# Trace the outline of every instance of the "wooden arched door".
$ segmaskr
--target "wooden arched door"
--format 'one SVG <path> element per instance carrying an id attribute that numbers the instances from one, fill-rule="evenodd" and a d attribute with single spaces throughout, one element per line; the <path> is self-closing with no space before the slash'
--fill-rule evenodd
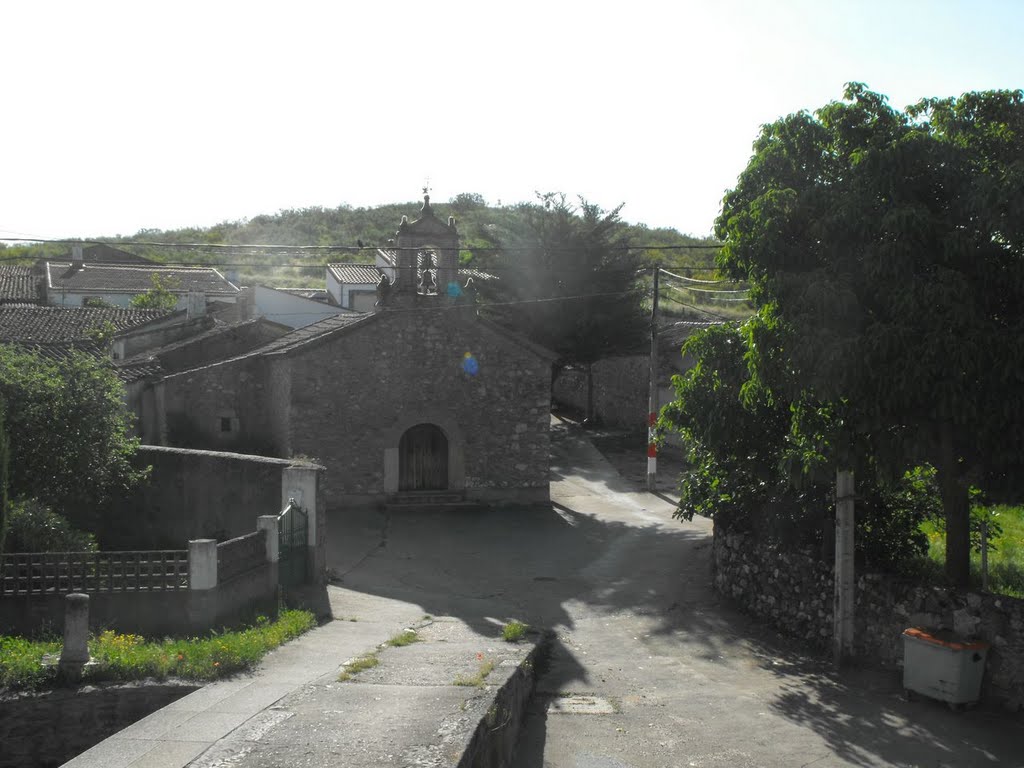
<path id="1" fill-rule="evenodd" d="M 399 491 L 429 491 L 446 490 L 448 486 L 448 441 L 443 431 L 434 424 L 424 423 L 412 427 L 403 434 L 399 442 Z"/>

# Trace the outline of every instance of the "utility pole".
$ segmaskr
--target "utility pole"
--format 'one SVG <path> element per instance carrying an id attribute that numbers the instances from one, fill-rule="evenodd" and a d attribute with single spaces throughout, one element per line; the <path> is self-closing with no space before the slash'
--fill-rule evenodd
<path id="1" fill-rule="evenodd" d="M 658 319 L 659 285 L 660 268 L 656 266 L 653 269 L 653 292 L 651 316 L 651 348 L 650 352 L 649 387 L 648 439 L 647 454 L 647 490 L 652 493 L 656 491 L 657 471 L 657 448 L 655 442 L 655 428 L 659 407 L 658 378 Z"/>
<path id="2" fill-rule="evenodd" d="M 854 638 L 855 578 L 854 566 L 855 492 L 853 471 L 838 470 L 836 486 L 836 544 L 834 574 L 834 633 L 833 638 L 834 662 L 837 667 L 852 655 Z"/>

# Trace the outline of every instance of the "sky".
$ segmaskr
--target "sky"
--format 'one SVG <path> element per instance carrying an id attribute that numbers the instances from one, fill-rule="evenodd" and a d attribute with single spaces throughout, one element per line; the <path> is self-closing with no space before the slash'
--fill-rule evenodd
<path id="1" fill-rule="evenodd" d="M 218 223 L 303 207 L 369 206 L 418 199 L 427 183 L 435 203 L 472 191 L 493 204 L 533 200 L 536 192 L 563 192 L 609 208 L 623 204 L 623 219 L 700 236 L 711 234 L 722 196 L 746 165 L 761 124 L 841 98 L 846 81 L 863 82 L 901 108 L 929 96 L 954 96 L 970 90 L 1024 87 L 1024 0 L 684 0 L 463 2 L 383 0 L 364 2 L 52 1 L 0 3 L 0 238 L 95 238 Z"/>

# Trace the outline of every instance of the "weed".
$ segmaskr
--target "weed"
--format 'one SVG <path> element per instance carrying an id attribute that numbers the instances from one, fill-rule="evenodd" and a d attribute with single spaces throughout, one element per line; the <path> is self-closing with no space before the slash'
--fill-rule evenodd
<path id="1" fill-rule="evenodd" d="M 406 630 L 390 638 L 386 643 L 387 646 L 396 647 L 403 647 L 421 641 L 421 639 L 414 630 Z"/>
<path id="2" fill-rule="evenodd" d="M 357 658 L 347 663 L 337 679 L 341 682 L 349 680 L 354 675 L 379 665 L 379 659 L 376 654 L 368 654 Z"/>
<path id="3" fill-rule="evenodd" d="M 452 685 L 471 687 L 482 687 L 487 677 L 493 670 L 495 666 L 494 662 L 489 659 L 484 659 L 480 664 L 477 674 L 469 677 L 460 675 L 455 678 Z"/>
<path id="4" fill-rule="evenodd" d="M 502 631 L 502 637 L 504 641 L 512 643 L 522 640 L 529 626 L 517 620 L 512 620 L 504 625 Z"/>

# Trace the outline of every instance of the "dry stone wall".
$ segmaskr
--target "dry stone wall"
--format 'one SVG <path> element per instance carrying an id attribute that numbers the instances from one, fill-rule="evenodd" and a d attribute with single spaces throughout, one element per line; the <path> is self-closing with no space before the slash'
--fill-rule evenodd
<path id="1" fill-rule="evenodd" d="M 856 597 L 855 653 L 862 662 L 889 667 L 901 667 L 903 658 L 902 631 L 908 627 L 953 631 L 964 637 L 976 638 L 991 644 L 982 693 L 1007 702 L 1016 709 L 1024 703 L 1024 600 L 972 591 L 918 585 L 888 575 L 862 574 L 857 578 Z M 748 612 L 768 622 L 784 634 L 802 641 L 806 647 L 822 650 L 831 645 L 833 630 L 833 574 L 831 565 L 807 553 L 782 551 L 778 546 L 759 544 L 746 534 L 724 534 L 716 529 L 714 540 L 714 585 L 719 592 L 737 602 Z"/>

